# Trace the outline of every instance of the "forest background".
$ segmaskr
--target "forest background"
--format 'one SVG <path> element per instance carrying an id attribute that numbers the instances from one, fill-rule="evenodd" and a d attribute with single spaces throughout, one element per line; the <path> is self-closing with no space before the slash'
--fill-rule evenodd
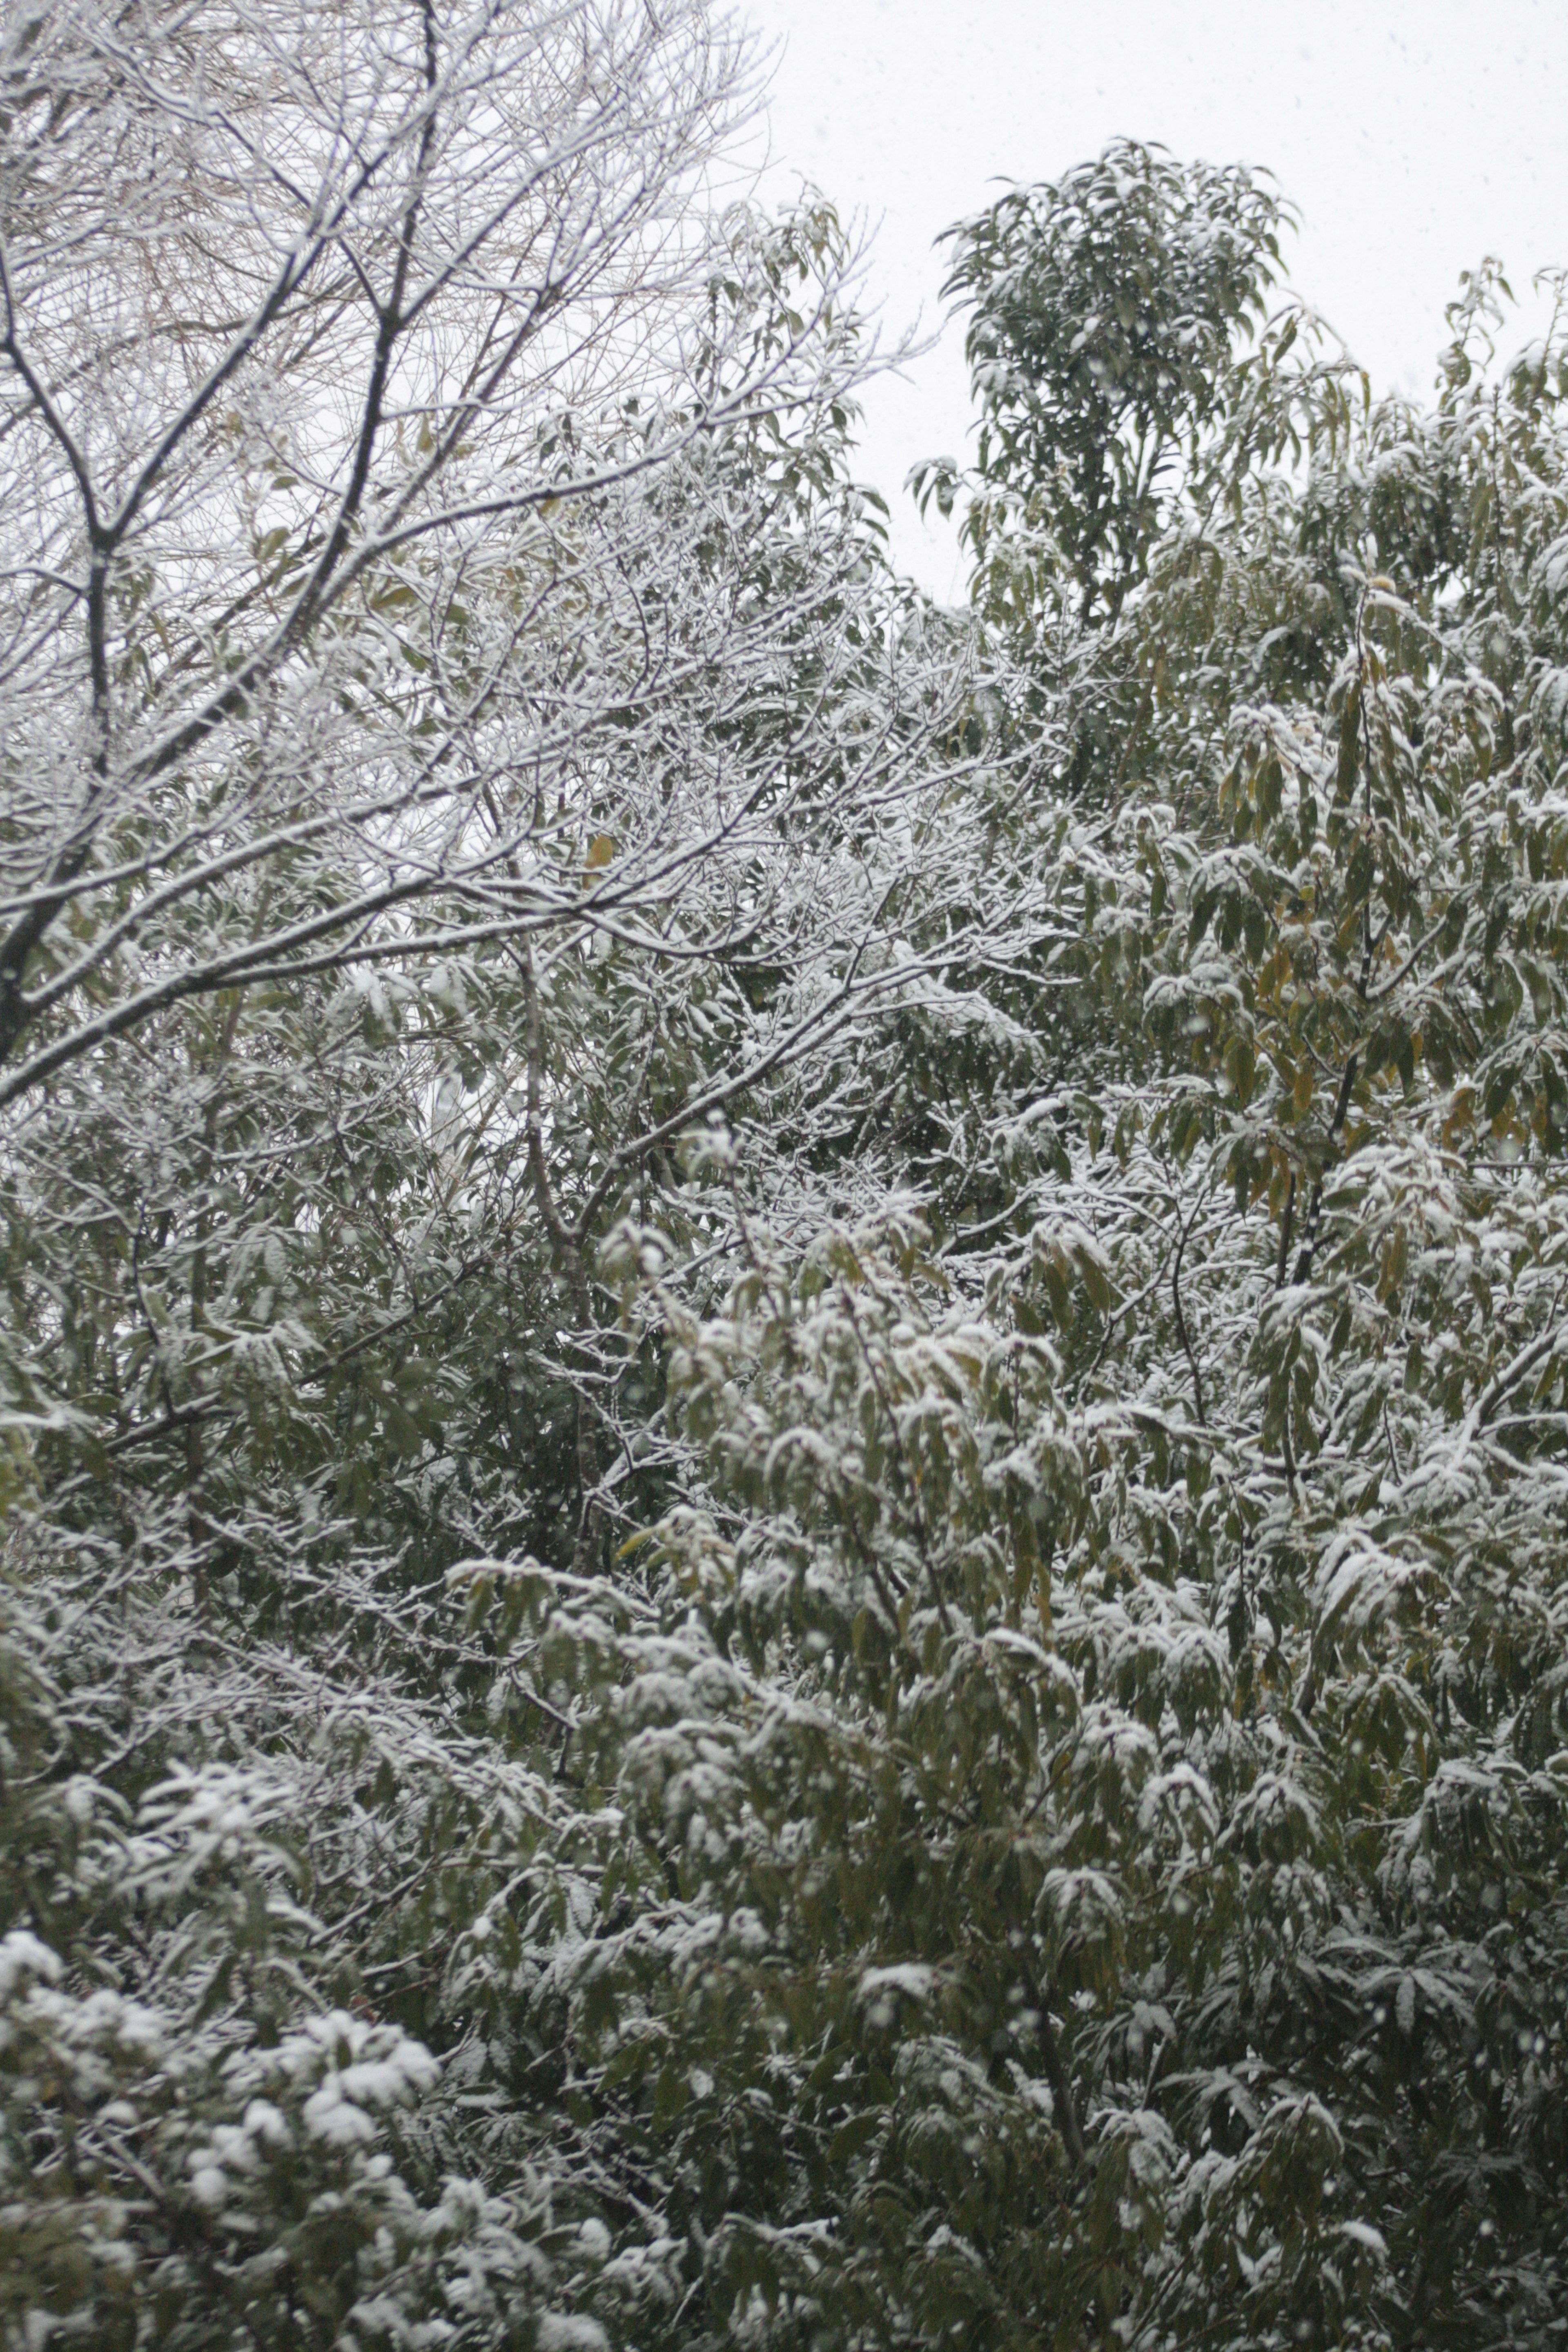
<path id="1" fill-rule="evenodd" d="M 0 49 L 0 1034 L 5 1563 L 0 1617 L 0 2321 L 7 2344 L 625 2347 L 1553 2346 L 1564 2334 L 1568 1127 L 1568 333 L 1556 278 L 1521 351 L 1496 263 L 1458 278 L 1430 400 L 1381 394 L 1288 284 L 1289 209 L 1265 173 L 1121 141 L 1048 184 L 1006 189 L 944 241 L 979 422 L 973 463 L 920 467 L 913 493 L 959 530 L 969 601 L 945 610 L 899 576 L 853 446 L 868 353 L 847 240 L 820 198 L 772 215 L 729 198 L 752 70 L 744 41 L 694 4 L 28 0 Z"/>

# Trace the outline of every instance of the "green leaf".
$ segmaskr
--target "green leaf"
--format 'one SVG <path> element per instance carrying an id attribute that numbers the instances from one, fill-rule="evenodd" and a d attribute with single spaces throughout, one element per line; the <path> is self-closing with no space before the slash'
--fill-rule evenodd
<path id="1" fill-rule="evenodd" d="M 869 2105 L 849 2117 L 835 2133 L 829 2146 L 829 2159 L 835 2164 L 845 2164 L 867 2147 L 882 2130 L 884 2120 L 882 2109 Z"/>

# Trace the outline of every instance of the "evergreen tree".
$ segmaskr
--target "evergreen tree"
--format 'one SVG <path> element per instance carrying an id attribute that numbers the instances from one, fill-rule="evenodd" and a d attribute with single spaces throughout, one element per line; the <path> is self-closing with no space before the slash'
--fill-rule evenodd
<path id="1" fill-rule="evenodd" d="M 921 491 L 964 508 L 973 610 L 939 614 L 891 578 L 849 454 L 861 342 L 832 214 L 710 215 L 699 185 L 744 79 L 699 10 L 235 4 L 216 11 L 33 9 L 0 55 L 5 729 L 0 1028 L 5 1576 L 0 1591 L 0 2328 L 7 2344 L 540 2347 L 1551 2346 L 1563 2333 L 1565 1677 L 1568 334 L 1499 365 L 1496 265 L 1465 280 L 1433 405 L 1378 402 L 1279 281 L 1282 205 L 1262 181 L 1129 144 L 952 232 L 983 430 L 976 472 L 928 469 Z"/>
<path id="2" fill-rule="evenodd" d="M 1120 593 L 1093 593 L 1047 492 L 1032 505 L 1015 446 L 973 486 L 991 774 L 965 785 L 989 810 L 985 875 L 1004 870 L 1028 935 L 1006 967 L 970 968 L 993 1013 L 979 1046 L 910 1059 L 907 1028 L 886 1046 L 919 1135 L 901 1202 L 801 1235 L 756 1213 L 739 1227 L 748 1260 L 718 1317 L 655 1292 L 704 1483 L 656 1532 L 669 1580 L 652 1622 L 588 1613 L 548 1577 L 530 1595 L 562 1686 L 602 1683 L 600 1738 L 625 1823 L 612 1874 L 631 1911 L 583 1999 L 611 2074 L 646 2083 L 708 2248 L 710 2337 L 790 2343 L 1482 2346 L 1556 2341 L 1563 2291 L 1563 1498 L 1564 1395 L 1563 607 L 1568 359 L 1561 330 L 1504 368 L 1489 352 L 1499 278 L 1466 280 L 1433 409 L 1347 402 L 1342 369 L 1269 370 L 1276 431 L 1222 347 L 1182 475 Z M 1029 601 L 995 599 L 991 516 L 1004 499 Z M 1006 412 L 989 356 L 999 326 L 977 293 L 978 391 Z M 1234 179 L 1194 173 L 1176 219 L 1232 204 Z M 1060 235 L 1062 190 L 997 208 Z M 933 923 L 979 883 L 950 866 L 927 903 Z M 1062 437 L 1108 429 L 1095 380 Z"/>

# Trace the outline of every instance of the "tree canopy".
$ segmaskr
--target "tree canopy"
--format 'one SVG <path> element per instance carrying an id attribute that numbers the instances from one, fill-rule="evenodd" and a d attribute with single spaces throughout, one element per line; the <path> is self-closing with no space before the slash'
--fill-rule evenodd
<path id="1" fill-rule="evenodd" d="M 1129 142 L 950 233 L 980 422 L 975 467 L 921 468 L 916 490 L 963 512 L 972 604 L 944 613 L 893 575 L 852 442 L 867 348 L 832 208 L 713 209 L 706 175 L 747 103 L 746 58 L 696 5 L 273 0 L 120 10 L 36 0 L 0 48 L 0 2338 L 9 2347 L 523 2347 L 523 2352 L 1552 2347 L 1568 2295 L 1568 321 L 1500 360 L 1507 285 L 1492 262 L 1461 280 L 1431 403 L 1380 398 L 1286 284 L 1272 184 Z"/>

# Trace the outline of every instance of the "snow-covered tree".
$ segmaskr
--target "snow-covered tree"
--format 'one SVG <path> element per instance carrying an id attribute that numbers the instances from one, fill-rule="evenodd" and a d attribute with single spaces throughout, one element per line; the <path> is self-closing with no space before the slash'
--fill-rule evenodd
<path id="1" fill-rule="evenodd" d="M 967 514 L 974 616 L 933 614 L 889 577 L 847 450 L 862 345 L 827 208 L 773 223 L 705 203 L 743 62 L 697 7 L 256 5 L 16 11 L 3 57 L 4 893 L 0 990 L 5 1580 L 0 1588 L 0 2325 L 9 2344 L 574 2347 L 1550 2346 L 1564 2297 L 1564 1542 L 1568 446 L 1564 335 L 1499 367 L 1495 268 L 1465 281 L 1436 404 L 1375 404 L 1300 305 L 1269 311 L 1282 208 L 1260 181 L 1129 145 L 954 232 L 984 435 L 977 473 L 925 478 Z"/>
<path id="2" fill-rule="evenodd" d="M 1467 279 L 1433 408 L 1348 404 L 1334 371 L 1280 389 L 1303 422 L 1301 463 L 1198 441 L 1125 594 L 1089 600 L 1048 504 L 1029 553 L 1041 594 L 998 612 L 981 546 L 994 771 L 963 785 L 990 809 L 986 874 L 1006 869 L 1029 939 L 1012 968 L 971 969 L 990 1026 L 949 1007 L 946 1053 L 923 1051 L 916 1012 L 888 1039 L 884 1081 L 908 1149 L 903 1200 L 816 1225 L 737 1213 L 744 1265 L 717 1314 L 647 1279 L 649 1236 L 625 1235 L 626 1281 L 667 1325 L 670 1386 L 707 1469 L 651 1538 L 667 1581 L 613 1607 L 537 1569 L 488 1571 L 560 1688 L 604 1694 L 582 1736 L 618 1777 L 605 1929 L 574 1997 L 610 2080 L 640 2082 L 686 2169 L 678 2210 L 708 2256 L 689 2342 L 1548 2346 L 1561 2328 L 1564 2221 L 1563 1611 L 1568 1391 L 1563 736 L 1568 365 L 1561 327 L 1507 367 L 1489 353 L 1498 279 Z M 976 886 L 956 867 L 941 879 L 950 907 Z"/>
<path id="3" fill-rule="evenodd" d="M 914 627 L 843 458 L 859 346 L 837 227 L 824 207 L 777 225 L 704 208 L 702 179 L 743 99 L 741 57 L 698 9 L 375 6 L 13 13 L 4 63 L 5 1013 L 5 1601 L 0 1643 L 0 2322 L 9 2342 L 584 2342 L 673 2310 L 689 2282 L 632 2132 L 582 2118 L 553 1979 L 592 1927 L 602 1794 L 583 1780 L 570 1717 L 469 1612 L 452 1564 L 475 1549 L 542 1550 L 591 1580 L 668 1494 L 657 1349 L 623 1333 L 595 1245 L 631 1206 L 658 1210 L 695 1271 L 727 1246 L 678 1158 L 686 1130 L 830 1097 L 829 1046 L 929 969 L 894 912 L 943 790 L 954 665 Z M 520 1946 L 544 1972 L 531 2007 L 503 1989 Z"/>

